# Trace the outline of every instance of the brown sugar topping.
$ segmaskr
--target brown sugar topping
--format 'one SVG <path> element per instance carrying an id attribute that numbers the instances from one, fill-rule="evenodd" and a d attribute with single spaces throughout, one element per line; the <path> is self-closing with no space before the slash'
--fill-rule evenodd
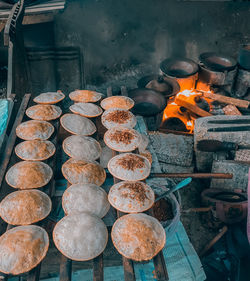
<path id="1" fill-rule="evenodd" d="M 107 121 L 111 122 L 115 122 L 121 124 L 125 123 L 130 117 L 129 111 L 117 110 L 115 111 L 114 111 L 108 114 L 105 118 Z"/>
<path id="2" fill-rule="evenodd" d="M 19 174 L 21 175 L 17 180 L 17 186 L 31 187 L 35 183 L 43 183 L 44 181 L 45 176 L 43 168 L 39 165 L 37 165 L 32 162 L 28 162 L 24 165 L 20 167 L 19 168 Z M 26 175 L 28 176 L 23 176 Z"/>
<path id="3" fill-rule="evenodd" d="M 118 143 L 122 142 L 122 143 L 126 144 L 126 145 L 131 143 L 131 142 L 135 137 L 135 135 L 128 130 L 117 130 L 112 134 L 110 136 L 111 141 L 114 141 Z"/>
<path id="4" fill-rule="evenodd" d="M 122 167 L 127 170 L 131 170 L 134 171 L 135 169 L 139 169 L 145 167 L 144 159 L 134 154 L 127 155 L 126 156 L 117 160 L 117 164 L 121 166 Z"/>
<path id="5" fill-rule="evenodd" d="M 145 189 L 142 183 L 138 182 L 133 182 L 135 183 L 125 183 L 118 188 L 118 190 L 120 190 L 124 188 L 129 189 L 129 191 L 123 190 L 121 196 L 125 198 L 129 198 L 128 197 L 139 202 L 143 202 L 146 200 L 144 199 L 149 199 L 146 194 Z"/>
<path id="6" fill-rule="evenodd" d="M 128 219 L 126 222 L 126 232 L 122 232 L 120 233 L 121 239 L 124 243 L 129 243 L 135 239 L 139 241 L 140 241 L 140 249 L 139 247 L 135 248 L 133 253 L 132 255 L 134 260 L 143 260 L 148 258 L 146 257 L 150 257 L 155 254 L 153 253 L 158 252 L 159 245 L 160 246 L 155 238 L 151 227 L 147 226 L 143 221 L 136 221 L 132 219 Z"/>
<path id="7" fill-rule="evenodd" d="M 174 217 L 171 203 L 163 198 L 164 199 L 161 199 L 154 204 L 153 209 L 154 215 L 159 221 L 163 221 L 163 222 L 168 220 L 172 220 Z"/>
<path id="8" fill-rule="evenodd" d="M 36 118 L 43 119 L 50 118 L 58 115 L 58 112 L 54 106 L 48 105 L 37 105 L 36 108 L 32 109 L 34 110 L 33 115 L 31 112 L 31 116 L 35 116 Z"/>

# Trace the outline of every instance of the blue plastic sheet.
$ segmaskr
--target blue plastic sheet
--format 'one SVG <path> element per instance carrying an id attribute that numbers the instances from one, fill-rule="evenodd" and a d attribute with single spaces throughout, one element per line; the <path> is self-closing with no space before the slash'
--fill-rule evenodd
<path id="1" fill-rule="evenodd" d="M 8 100 L 6 100 L 2 99 L 1 101 L 0 99 L 0 136 L 2 136 L 2 135 L 5 131 L 7 125 L 8 117 Z"/>

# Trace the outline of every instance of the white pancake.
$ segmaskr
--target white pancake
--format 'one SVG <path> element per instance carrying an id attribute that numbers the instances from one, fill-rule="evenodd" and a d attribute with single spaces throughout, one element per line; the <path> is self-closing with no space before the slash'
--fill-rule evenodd
<path id="1" fill-rule="evenodd" d="M 72 135 L 74 136 L 67 137 L 63 142 L 63 149 L 66 154 L 75 159 L 80 160 L 88 160 L 92 161 L 97 159 L 100 157 L 101 153 L 101 147 L 99 143 L 93 138 L 85 136 L 77 135 Z"/>
<path id="2" fill-rule="evenodd" d="M 108 239 L 108 232 L 106 227 L 102 220 L 96 216 L 85 213 L 81 213 L 79 214 L 69 215 L 60 220 L 56 225 L 53 232 L 53 239 L 56 246 L 61 253 L 70 259 L 77 261 L 83 261 L 90 260 L 96 257 L 102 253 L 106 247 Z"/>
<path id="3" fill-rule="evenodd" d="M 122 212 L 127 213 L 136 213 L 143 212 L 151 208 L 154 203 L 155 197 L 154 192 L 151 187 L 142 182 L 138 181 L 130 182 L 132 181 L 122 181 L 112 186 L 110 190 L 108 195 L 108 199 L 111 205 L 116 209 Z"/>
<path id="4" fill-rule="evenodd" d="M 55 153 L 56 149 L 53 143 L 49 141 L 45 140 L 33 140 L 29 141 L 25 141 L 18 144 L 15 148 L 15 152 L 17 156 L 23 160 L 38 161 L 42 161 L 47 159 L 51 157 Z"/>
<path id="5" fill-rule="evenodd" d="M 91 118 L 99 116 L 103 113 L 103 110 L 98 106 L 92 103 L 76 103 L 72 105 L 71 105 L 69 109 L 70 109 L 73 113 L 78 114 L 85 117 Z"/>
<path id="6" fill-rule="evenodd" d="M 38 226 L 34 225 L 30 225 L 26 226 L 19 226 L 11 229 L 4 233 L 0 238 L 0 272 L 8 274 L 18 275 L 29 271 L 38 265 L 43 259 L 45 257 L 49 247 L 49 238 L 47 232 L 42 228 Z"/>
<path id="7" fill-rule="evenodd" d="M 128 128 L 134 128 L 137 122 L 136 117 L 130 111 L 123 109 L 109 109 L 104 112 L 101 117 L 101 121 L 104 127 L 105 127 L 108 129 L 119 126 L 120 128 L 120 126 Z"/>
<path id="8" fill-rule="evenodd" d="M 15 188 L 22 189 L 30 189 L 42 187 L 46 185 L 50 180 L 52 178 L 53 172 L 50 166 L 42 162 L 34 161 L 22 161 L 17 163 L 8 170 L 6 174 L 6 182 L 11 186 Z"/>
<path id="9" fill-rule="evenodd" d="M 75 184 L 66 189 L 63 195 L 62 200 L 62 206 L 65 214 L 69 215 L 74 214 L 78 214 L 84 212 L 92 214 L 97 216 L 100 218 L 104 217 L 107 213 L 110 207 L 107 194 L 102 188 L 96 185 L 92 184 Z"/>
<path id="10" fill-rule="evenodd" d="M 111 159 L 108 163 L 108 169 L 111 174 L 115 177 L 121 180 L 130 181 L 137 181 L 142 180 L 148 177 L 150 173 L 151 167 L 149 160 L 143 156 L 137 154 L 131 153 L 124 153 L 117 155 Z"/>
<path id="11" fill-rule="evenodd" d="M 5 222 L 12 225 L 27 225 L 35 223 L 42 220 L 49 215 L 52 205 L 51 200 L 47 194 L 38 190 L 22 190 L 20 191 L 12 192 L 3 199 L 0 204 L 0 215 Z"/>
<path id="12" fill-rule="evenodd" d="M 72 184 L 79 184 L 77 183 L 87 184 L 91 183 L 100 186 L 103 184 L 106 178 L 106 173 L 105 171 L 97 162 L 93 161 L 78 160 L 71 158 L 65 162 L 62 166 L 62 172 L 64 177 Z"/>
<path id="13" fill-rule="evenodd" d="M 131 214 L 125 215 L 119 218 L 115 223 L 112 228 L 111 237 L 114 245 L 118 252 L 122 255 L 130 259 L 137 261 L 146 261 L 151 259 L 159 253 L 163 248 L 165 244 L 166 240 L 166 236 L 164 228 L 161 225 L 158 220 L 151 216 L 147 215 L 143 213 L 137 214 Z"/>
<path id="14" fill-rule="evenodd" d="M 101 107 L 105 110 L 116 108 L 117 109 L 123 109 L 127 110 L 131 109 L 134 105 L 134 101 L 130 98 L 125 96 L 112 96 L 106 98 L 101 101 Z"/>
<path id="15" fill-rule="evenodd" d="M 39 104 L 29 107 L 26 111 L 26 115 L 30 118 L 35 120 L 48 121 L 54 120 L 60 117 L 62 113 L 62 111 L 60 107 L 53 105 L 43 105 Z"/>
<path id="16" fill-rule="evenodd" d="M 104 141 L 107 146 L 113 150 L 121 152 L 129 152 L 135 150 L 138 146 L 141 141 L 141 137 L 140 133 L 135 130 L 129 128 L 119 127 L 115 127 L 110 129 L 104 134 Z"/>
<path id="17" fill-rule="evenodd" d="M 65 95 L 60 91 L 56 92 L 49 92 L 43 93 L 39 95 L 33 99 L 34 102 L 40 104 L 55 104 L 61 101 L 65 98 Z"/>
<path id="18" fill-rule="evenodd" d="M 29 121 L 24 122 L 17 126 L 16 131 L 16 135 L 20 138 L 24 140 L 46 140 L 50 138 L 54 131 L 54 126 L 48 122 L 46 121 L 31 120 Z"/>
<path id="19" fill-rule="evenodd" d="M 95 91 L 89 90 L 75 90 L 69 94 L 69 97 L 72 101 L 77 102 L 87 103 L 90 102 L 96 102 L 100 100 L 103 96 L 104 95 Z"/>
<path id="20" fill-rule="evenodd" d="M 73 134 L 79 135 L 83 135 L 88 136 L 94 134 L 96 131 L 96 127 L 94 123 L 92 121 L 85 117 L 79 115 L 73 114 L 64 114 L 60 119 L 61 124 L 64 129 L 69 132 Z"/>

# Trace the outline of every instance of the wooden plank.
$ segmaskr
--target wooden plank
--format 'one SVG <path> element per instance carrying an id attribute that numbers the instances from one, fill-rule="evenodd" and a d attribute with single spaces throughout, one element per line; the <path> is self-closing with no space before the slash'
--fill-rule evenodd
<path id="1" fill-rule="evenodd" d="M 212 116 L 212 114 L 202 109 L 198 106 L 191 103 L 179 97 L 176 97 L 175 100 L 176 104 L 179 104 L 177 105 L 182 106 L 186 108 L 197 115 L 203 117 Z"/>
<path id="2" fill-rule="evenodd" d="M 104 279 L 104 269 L 103 258 L 103 254 L 100 254 L 99 256 L 93 259 L 93 281 L 103 281 Z"/>
<path id="3" fill-rule="evenodd" d="M 215 100 L 219 102 L 227 104 L 231 104 L 241 108 L 249 108 L 250 102 L 245 100 L 238 99 L 230 97 L 217 94 L 204 92 L 203 95 L 204 97 L 209 98 L 213 100 Z"/>
<path id="4" fill-rule="evenodd" d="M 239 111 L 235 105 L 232 105 L 230 104 L 226 106 L 223 108 L 223 110 L 226 116 L 227 115 L 242 115 L 240 111 Z"/>
<path id="5" fill-rule="evenodd" d="M 14 123 L 8 140 L 8 144 L 5 149 L 3 153 L 3 162 L 0 168 L 0 187 L 2 186 L 3 180 L 9 163 L 13 150 L 16 140 L 16 128 L 22 121 L 26 109 L 31 96 L 31 94 L 25 94 L 25 95 L 22 101 L 19 109 Z"/>
<path id="6" fill-rule="evenodd" d="M 40 264 L 31 270 L 28 275 L 27 280 L 28 281 L 39 281 L 40 277 L 41 263 Z"/>
<path id="7" fill-rule="evenodd" d="M 63 281 L 71 281 L 72 277 L 72 260 L 69 259 L 62 254 L 61 253 L 60 270 L 60 279 L 58 280 Z"/>
<path id="8" fill-rule="evenodd" d="M 22 24 L 25 25 L 36 24 L 41 23 L 52 22 L 54 19 L 54 13 L 50 12 L 50 13 L 35 15 L 28 15 L 24 16 L 24 18 Z"/>
<path id="9" fill-rule="evenodd" d="M 161 250 L 153 259 L 153 261 L 155 269 L 155 275 L 157 280 L 160 281 L 165 281 L 169 280 L 169 278 L 163 253 Z"/>

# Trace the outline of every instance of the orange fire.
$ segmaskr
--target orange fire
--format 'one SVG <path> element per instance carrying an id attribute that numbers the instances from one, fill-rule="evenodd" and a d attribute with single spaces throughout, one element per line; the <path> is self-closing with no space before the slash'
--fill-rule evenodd
<path id="1" fill-rule="evenodd" d="M 166 122 L 173 120 L 173 118 L 178 119 L 185 125 L 186 129 L 189 133 L 193 133 L 194 127 L 194 121 L 200 116 L 195 113 L 195 108 L 197 105 L 197 103 L 201 101 L 201 98 L 205 99 L 209 104 L 212 100 L 202 97 L 202 90 L 200 90 L 201 92 L 194 90 L 184 90 L 180 92 L 175 96 L 175 97 L 169 100 L 167 106 L 164 111 L 163 115 L 162 124 L 163 128 L 165 126 Z"/>

